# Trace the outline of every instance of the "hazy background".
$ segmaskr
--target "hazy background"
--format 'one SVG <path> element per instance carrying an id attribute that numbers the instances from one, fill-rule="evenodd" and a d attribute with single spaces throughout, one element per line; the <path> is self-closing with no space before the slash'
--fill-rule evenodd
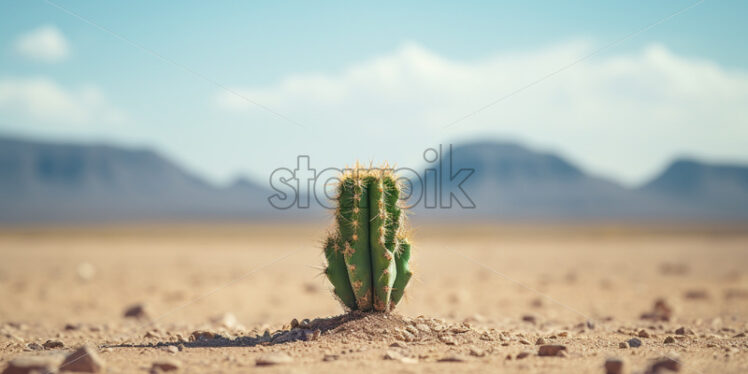
<path id="1" fill-rule="evenodd" d="M 313 168 L 341 167 L 358 159 L 423 169 L 422 151 L 440 144 L 455 144 L 455 161 L 478 171 L 467 186 L 479 209 L 441 211 L 422 216 L 516 219 L 745 219 L 748 215 L 748 53 L 744 46 L 746 3 L 737 1 L 676 1 L 613 3 L 586 2 L 412 3 L 402 4 L 189 2 L 168 5 L 149 2 L 108 3 L 61 1 L 0 1 L 0 219 L 5 222 L 161 218 L 264 218 L 270 213 L 294 219 L 304 214 L 273 211 L 267 203 L 267 181 L 272 169 L 295 166 L 297 154 L 310 155 Z"/>

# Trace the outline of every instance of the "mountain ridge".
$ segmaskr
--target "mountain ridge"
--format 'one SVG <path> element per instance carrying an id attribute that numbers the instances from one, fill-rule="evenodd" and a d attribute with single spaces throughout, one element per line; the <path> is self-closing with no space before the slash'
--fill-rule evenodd
<path id="1" fill-rule="evenodd" d="M 94 144 L 44 142 L 0 136 L 0 223 L 155 219 L 159 220 L 266 219 L 277 217 L 297 219 L 320 218 L 321 209 L 289 210 L 284 212 L 271 208 L 267 201 L 272 191 L 244 177 L 237 178 L 228 186 L 217 186 L 150 148 Z M 655 177 L 638 187 L 626 187 L 613 180 L 592 175 L 555 153 L 533 150 L 512 142 L 475 141 L 456 145 L 444 154 L 444 162 L 451 160 L 454 169 L 466 168 L 475 170 L 462 186 L 476 206 L 472 209 L 427 209 L 424 201 L 414 208 L 420 219 L 458 220 L 467 219 L 531 220 L 636 220 L 640 219 L 691 220 L 748 220 L 748 166 L 708 163 L 692 159 L 676 159 Z M 440 192 L 452 202 L 451 194 L 460 196 L 461 192 L 453 186 Z M 424 189 L 424 185 L 415 182 L 412 187 Z"/>

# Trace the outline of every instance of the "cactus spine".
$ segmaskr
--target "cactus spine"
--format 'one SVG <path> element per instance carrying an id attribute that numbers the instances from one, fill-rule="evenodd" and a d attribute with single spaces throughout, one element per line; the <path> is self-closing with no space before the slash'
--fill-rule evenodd
<path id="1" fill-rule="evenodd" d="M 337 228 L 325 241 L 324 249 L 327 262 L 326 274 L 334 288 L 334 293 L 349 310 L 389 312 L 401 300 L 406 286 L 412 275 L 408 262 L 410 258 L 410 245 L 405 235 L 405 215 L 399 205 L 400 187 L 390 168 L 367 169 L 357 166 L 353 169 L 349 169 L 342 175 L 338 185 L 336 218 Z"/>

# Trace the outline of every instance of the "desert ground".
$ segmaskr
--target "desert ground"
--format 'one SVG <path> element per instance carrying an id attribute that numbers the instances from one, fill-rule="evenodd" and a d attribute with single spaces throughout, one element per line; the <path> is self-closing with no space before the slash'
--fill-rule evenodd
<path id="1" fill-rule="evenodd" d="M 92 227 L 8 227 L 0 229 L 0 371 L 21 372 L 36 364 L 37 372 L 76 369 L 115 373 L 175 371 L 186 373 L 266 373 L 347 372 L 427 373 L 431 372 L 598 373 L 613 372 L 641 373 L 669 369 L 687 373 L 747 373 L 748 363 L 748 225 L 511 225 L 507 224 L 415 225 L 413 231 L 415 279 L 409 286 L 405 299 L 391 315 L 346 314 L 332 295 L 322 271 L 323 261 L 320 246 L 327 226 L 306 224 L 208 224 L 103 225 Z M 61 360 L 83 345 L 90 354 Z"/>

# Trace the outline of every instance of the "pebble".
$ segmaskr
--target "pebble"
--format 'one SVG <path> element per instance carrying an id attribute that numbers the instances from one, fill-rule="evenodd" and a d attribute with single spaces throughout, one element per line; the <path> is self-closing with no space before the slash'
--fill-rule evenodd
<path id="1" fill-rule="evenodd" d="M 642 329 L 638 332 L 638 337 L 645 338 L 649 338 L 650 336 L 649 332 L 647 331 L 648 330 Z"/>
<path id="2" fill-rule="evenodd" d="M 77 330 L 81 328 L 81 325 L 79 324 L 73 324 L 69 323 L 64 326 L 64 330 L 70 331 Z"/>
<path id="3" fill-rule="evenodd" d="M 267 366 L 284 364 L 291 363 L 293 360 L 289 355 L 284 352 L 271 352 L 273 353 L 268 353 L 261 356 L 257 358 L 255 362 L 257 366 Z"/>
<path id="4" fill-rule="evenodd" d="M 541 356 L 559 356 L 560 353 L 566 350 L 566 347 L 562 345 L 541 345 L 538 351 L 538 355 Z"/>
<path id="5" fill-rule="evenodd" d="M 423 323 L 419 323 L 415 325 L 416 329 L 417 329 L 423 332 L 431 332 L 431 328 L 427 325 Z"/>
<path id="6" fill-rule="evenodd" d="M 624 364 L 622 360 L 617 358 L 610 358 L 605 361 L 605 362 L 604 366 L 606 374 L 622 374 L 623 370 Z"/>
<path id="7" fill-rule="evenodd" d="M 215 338 L 216 337 L 215 333 L 208 331 L 199 330 L 192 332 L 192 333 L 190 337 L 190 341 L 195 341 L 193 342 L 211 340 Z"/>
<path id="8" fill-rule="evenodd" d="M 475 347 L 471 347 L 470 351 L 470 355 L 472 356 L 479 357 L 483 357 L 485 356 L 485 352 L 481 349 Z"/>
<path id="9" fill-rule="evenodd" d="M 401 361 L 404 357 L 401 353 L 392 350 L 388 350 L 385 354 L 383 358 L 386 360 L 390 360 Z"/>
<path id="10" fill-rule="evenodd" d="M 663 357 L 658 359 L 650 366 L 646 372 L 648 374 L 655 374 L 660 373 L 667 370 L 671 372 L 679 372 L 681 368 L 680 362 L 674 359 L 666 357 Z"/>
<path id="11" fill-rule="evenodd" d="M 173 345 L 169 345 L 167 346 L 161 347 L 161 349 L 167 352 L 175 354 L 179 352 L 179 348 L 177 346 Z"/>
<path id="12" fill-rule="evenodd" d="M 527 322 L 534 324 L 536 323 L 536 317 L 532 315 L 526 315 L 522 316 L 522 321 Z"/>
<path id="13" fill-rule="evenodd" d="M 146 306 L 143 304 L 136 304 L 130 306 L 126 309 L 124 313 L 124 317 L 129 318 L 145 319 L 149 317 Z"/>
<path id="14" fill-rule="evenodd" d="M 652 311 L 645 313 L 641 315 L 641 319 L 648 319 L 656 321 L 668 321 L 672 318 L 673 312 L 673 308 L 663 299 L 659 299 L 655 301 Z"/>
<path id="15" fill-rule="evenodd" d="M 389 345 L 391 346 L 389 347 L 402 348 L 404 349 L 408 347 L 405 343 L 399 342 L 395 342 Z"/>
<path id="16" fill-rule="evenodd" d="M 437 360 L 439 362 L 466 362 L 465 358 L 459 355 L 455 354 L 449 354 L 445 356 L 444 356 Z"/>
<path id="17" fill-rule="evenodd" d="M 447 344 L 448 345 L 456 345 L 456 342 L 455 342 L 453 337 L 449 335 L 439 335 L 438 339 L 443 343 Z"/>
<path id="18" fill-rule="evenodd" d="M 37 343 L 33 342 L 27 344 L 26 347 L 29 350 L 43 350 L 44 348 L 43 346 Z"/>
<path id="19" fill-rule="evenodd" d="M 151 373 L 166 372 L 179 370 L 181 368 L 182 364 L 180 361 L 172 359 L 164 359 L 153 362 L 151 368 Z"/>
<path id="20" fill-rule="evenodd" d="M 527 357 L 532 353 L 525 351 L 522 352 L 518 353 L 516 357 L 517 360 L 526 358 Z M 511 356 L 507 356 L 510 358 L 511 358 Z"/>
<path id="21" fill-rule="evenodd" d="M 619 344 L 619 348 L 624 349 L 630 348 L 629 347 L 629 346 L 628 342 L 620 342 Z"/>
<path id="22" fill-rule="evenodd" d="M 64 343 L 60 341 L 56 340 L 47 340 L 43 345 L 44 348 L 49 349 L 63 348 L 64 347 Z"/>
<path id="23" fill-rule="evenodd" d="M 538 345 L 542 345 L 546 344 L 546 340 L 544 338 L 540 337 L 541 338 L 538 338 L 535 344 Z"/>
<path id="24" fill-rule="evenodd" d="M 633 339 L 629 339 L 627 342 L 630 347 L 635 348 L 640 347 L 642 344 L 641 340 L 636 338 L 631 338 Z"/>
<path id="25" fill-rule="evenodd" d="M 674 338 L 671 336 L 667 336 L 664 341 L 664 344 L 671 344 L 676 342 Z"/>
<path id="26" fill-rule="evenodd" d="M 105 363 L 98 355 L 95 348 L 91 346 L 82 346 L 75 351 L 69 354 L 64 360 L 60 367 L 61 371 L 70 371 L 79 372 L 96 373 L 104 371 Z"/>
<path id="27" fill-rule="evenodd" d="M 524 345 L 529 345 L 531 344 L 528 340 L 524 339 L 520 339 L 519 342 L 520 343 Z"/>
<path id="28" fill-rule="evenodd" d="M 335 361 L 339 359 L 339 355 L 333 354 L 325 354 L 323 358 L 323 361 L 329 362 L 330 361 Z"/>
<path id="29" fill-rule="evenodd" d="M 688 329 L 684 327 L 679 327 L 681 328 L 676 329 L 675 332 L 678 335 L 695 335 L 694 331 L 690 329 Z"/>
<path id="30" fill-rule="evenodd" d="M 22 357 L 16 358 L 10 361 L 2 373 L 5 374 L 21 374 L 44 373 L 55 373 L 61 361 L 59 357 L 51 356 L 44 357 Z"/>

